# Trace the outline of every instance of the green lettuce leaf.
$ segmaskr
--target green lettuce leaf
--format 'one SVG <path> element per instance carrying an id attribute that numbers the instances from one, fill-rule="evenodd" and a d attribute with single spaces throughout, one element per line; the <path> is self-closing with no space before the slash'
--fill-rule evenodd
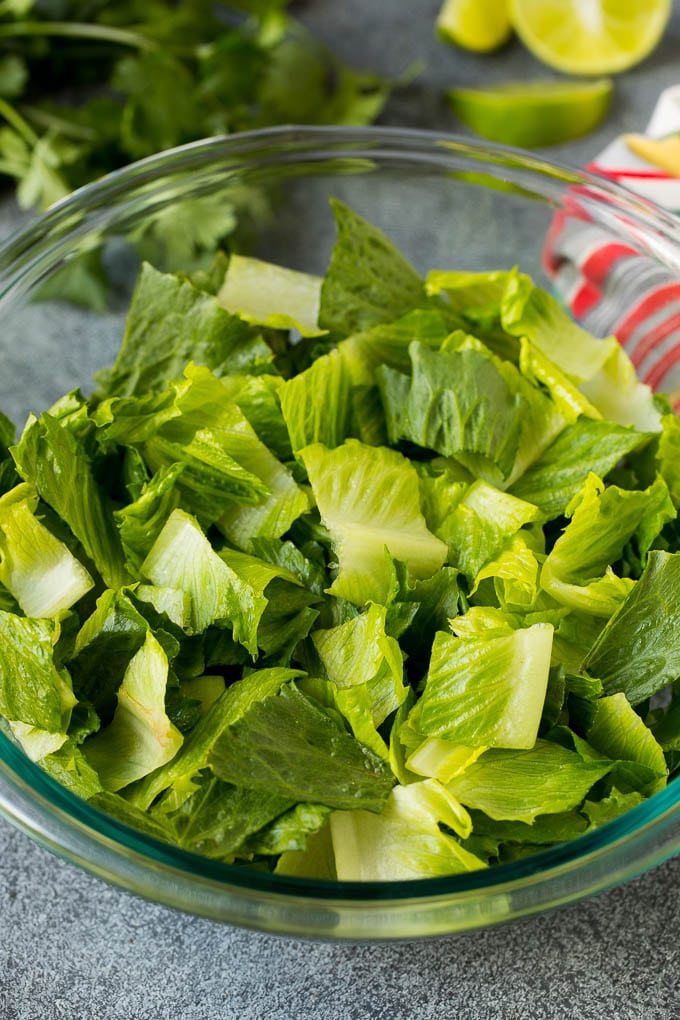
<path id="1" fill-rule="evenodd" d="M 377 812 L 381 811 L 394 781 L 388 766 L 337 724 L 332 718 L 296 689 L 293 684 L 287 684 L 276 695 L 254 703 L 241 719 L 226 728 L 217 739 L 208 760 L 218 777 L 239 786 L 279 793 L 297 802 L 308 801 L 342 809 L 362 808 Z"/>
<path id="2" fill-rule="evenodd" d="M 385 365 L 407 375 L 412 367 L 408 347 L 415 340 L 432 349 L 438 349 L 454 327 L 445 308 L 428 308 L 418 308 L 393 321 L 376 325 L 364 331 L 352 334 L 338 344 L 338 351 L 347 367 L 354 385 L 372 386 L 376 381 L 375 371 L 378 366 Z"/>
<path id="3" fill-rule="evenodd" d="M 273 354 L 255 328 L 225 310 L 214 296 L 175 276 L 161 273 L 145 262 L 142 268 L 132 299 L 120 352 L 113 367 L 99 376 L 101 395 L 105 397 L 143 395 L 164 389 L 170 381 L 180 376 L 186 364 L 191 360 L 208 367 L 220 376 L 230 372 L 266 370 Z"/>
<path id="4" fill-rule="evenodd" d="M 336 349 L 318 359 L 307 369 L 286 382 L 281 389 L 281 408 L 288 430 L 292 449 L 296 453 L 306 446 L 319 442 L 331 449 L 340 445 L 349 434 L 350 416 L 350 378 L 344 360 Z M 322 392 L 323 399 L 318 398 Z"/>
<path id="5" fill-rule="evenodd" d="M 538 511 L 535 506 L 500 490 L 481 480 L 477 480 L 468 489 L 448 517 L 445 526 L 435 531 L 438 536 L 447 542 L 449 550 L 449 561 L 471 580 L 475 579 L 483 566 L 499 554 L 508 541 L 526 524 L 536 519 Z"/>
<path id="6" fill-rule="evenodd" d="M 473 638 L 461 638 L 440 632 L 435 636 L 430 664 L 423 693 L 414 711 L 418 727 L 425 735 L 443 737 L 464 746 L 481 747 L 532 748 L 536 739 L 548 682 L 553 628 L 548 624 L 539 624 L 495 637 L 483 635 Z"/>
<path id="7" fill-rule="evenodd" d="M 265 598 L 251 585 L 241 579 L 215 551 L 195 519 L 181 510 L 175 510 L 169 517 L 141 567 L 141 574 L 160 587 L 174 588 L 187 594 L 191 601 L 190 634 L 200 634 L 212 623 L 231 626 L 235 640 L 247 648 L 254 659 L 257 654 L 257 626 L 267 603 Z"/>
<path id="8" fill-rule="evenodd" d="M 680 649 L 676 640 L 677 629 L 680 625 L 680 553 L 672 554 L 652 549 L 642 574 L 623 603 L 604 628 L 585 658 L 584 667 L 592 675 L 600 678 L 606 694 L 624 693 L 631 704 L 637 705 L 680 677 Z"/>
<path id="9" fill-rule="evenodd" d="M 398 639 L 403 650 L 415 661 L 423 663 L 423 673 L 428 660 L 431 647 L 436 631 L 448 629 L 449 620 L 458 614 L 459 602 L 458 572 L 452 567 L 443 567 L 429 578 L 421 581 L 409 581 L 403 570 L 397 570 L 397 577 L 400 583 L 394 599 L 390 601 L 386 618 L 386 630 Z"/>
<path id="10" fill-rule="evenodd" d="M 104 790 L 96 772 L 90 765 L 80 749 L 70 738 L 57 750 L 50 753 L 39 759 L 39 763 L 52 778 L 76 795 L 86 800 L 90 800 L 94 796 Z"/>
<path id="11" fill-rule="evenodd" d="M 402 403 L 403 393 L 387 387 L 386 383 L 393 380 L 394 371 L 384 368 L 377 372 L 383 398 L 391 443 L 403 438 L 446 456 L 469 454 L 496 468 L 504 479 L 510 474 L 519 446 L 522 416 L 526 409 L 522 396 L 511 388 L 488 354 L 479 349 L 478 342 L 466 342 L 457 350 L 434 352 L 416 342 L 411 345 L 412 377 L 405 403 Z"/>
<path id="12" fill-rule="evenodd" d="M 257 259 L 236 254 L 231 254 L 223 283 L 217 295 L 219 303 L 228 311 L 248 322 L 274 329 L 295 329 L 303 336 L 315 336 L 324 332 L 318 325 L 321 284 L 322 278 Z"/>
<path id="13" fill-rule="evenodd" d="M 433 351 L 415 342 L 411 345 L 412 375 L 410 380 L 386 366 L 376 372 L 381 391 L 390 442 L 403 438 L 447 456 L 454 456 L 473 474 L 506 489 L 541 453 L 566 424 L 566 420 L 549 396 L 523 376 L 512 363 L 498 358 L 478 340 L 460 331 L 448 337 L 440 351 Z"/>
<path id="14" fill-rule="evenodd" d="M 651 773 L 651 781 L 639 791 L 649 795 L 666 786 L 667 768 L 663 750 L 650 730 L 632 707 L 623 692 L 599 699 L 595 702 L 593 720 L 586 733 L 589 744 L 604 755 L 622 762 L 633 762 L 643 766 Z"/>
<path id="15" fill-rule="evenodd" d="M 641 433 L 632 428 L 581 416 L 562 431 L 539 457 L 510 488 L 512 494 L 539 507 L 545 517 L 551 519 L 563 514 L 575 491 L 582 487 L 589 473 L 593 472 L 604 479 L 620 460 L 650 439 L 652 433 Z"/>
<path id="16" fill-rule="evenodd" d="M 417 474 L 408 460 L 395 451 L 367 446 L 355 440 L 347 440 L 342 446 L 329 451 L 319 443 L 307 448 L 301 454 L 322 520 L 329 529 L 340 570 L 330 589 L 331 593 L 360 605 L 373 601 L 384 604 L 389 591 L 393 570 L 389 555 L 406 563 L 412 576 L 420 579 L 431 576 L 445 562 L 446 545 L 428 531 L 421 511 Z"/>
<path id="17" fill-rule="evenodd" d="M 518 821 L 531 824 L 537 816 L 562 812 L 579 806 L 597 781 L 610 771 L 614 763 L 610 761 L 586 761 L 578 753 L 551 742 L 539 738 L 533 748 L 518 750 L 500 748 L 488 750 L 462 773 L 447 784 L 448 789 L 467 807 L 482 811 L 492 819 Z"/>
<path id="18" fill-rule="evenodd" d="M 607 796 L 597 800 L 586 800 L 581 811 L 586 816 L 591 827 L 596 827 L 616 818 L 625 812 L 643 802 L 644 798 L 642 794 L 636 791 L 624 793 L 615 788 Z"/>
<path id="19" fill-rule="evenodd" d="M 115 704 L 115 694 L 121 683 L 128 664 L 144 643 L 148 630 L 148 623 L 135 607 L 125 591 L 114 591 L 109 589 L 104 592 L 97 601 L 95 610 L 84 622 L 77 635 L 71 655 L 67 658 L 67 664 L 73 680 L 74 689 L 79 699 L 90 701 L 101 716 L 108 721 L 112 715 Z"/>
<path id="20" fill-rule="evenodd" d="M 527 611 L 535 607 L 539 598 L 538 582 L 539 574 L 539 563 L 535 552 L 524 538 L 524 532 L 519 532 L 511 538 L 506 546 L 476 574 L 474 592 L 486 579 L 493 579 L 495 595 L 501 608 L 505 611 Z"/>
<path id="21" fill-rule="evenodd" d="M 674 505 L 676 509 L 680 508 L 680 420 L 676 414 L 666 414 L 661 418 L 662 430 L 658 438 L 658 446 L 656 452 L 656 465 L 659 472 L 666 482 Z"/>
<path id="22" fill-rule="evenodd" d="M 664 524 L 676 515 L 665 484 L 660 477 L 645 491 L 627 491 L 614 486 L 606 487 L 596 475 L 590 474 L 581 490 L 575 495 L 565 512 L 571 519 L 543 564 L 540 581 L 542 587 L 558 602 L 586 613 L 608 617 L 615 612 L 635 582 L 615 575 L 610 565 L 618 560 L 630 538 L 638 532 L 643 556 Z"/>
<path id="23" fill-rule="evenodd" d="M 347 336 L 378 324 L 396 319 L 427 302 L 423 281 L 385 234 L 338 200 L 331 201 L 337 229 L 337 238 L 321 289 L 320 308 L 318 321 L 320 326 Z"/>
<path id="24" fill-rule="evenodd" d="M 165 698 L 168 673 L 168 661 L 161 645 L 149 631 L 144 643 L 130 661 L 117 694 L 117 706 L 111 723 L 98 733 L 87 739 L 83 745 L 83 752 L 89 764 L 96 771 L 105 790 L 115 792 L 148 774 L 172 759 L 182 744 L 182 735 L 170 721 L 165 712 Z"/>
<path id="25" fill-rule="evenodd" d="M 26 615 L 36 617 L 53 617 L 75 604 L 94 584 L 92 577 L 66 546 L 43 525 L 35 514 L 39 498 L 31 486 L 24 483 L 11 490 L 0 498 L 0 580 L 13 595 Z"/>
<path id="26" fill-rule="evenodd" d="M 392 791 L 382 814 L 377 816 L 364 810 L 334 812 L 330 822 L 338 879 L 348 881 L 407 880 L 468 872 L 483 868 L 485 863 L 461 845 L 457 839 L 442 830 L 440 822 L 456 830 L 461 817 L 461 809 L 449 792 L 431 780 L 406 786 L 398 786 Z"/>
<path id="27" fill-rule="evenodd" d="M 275 855 L 305 851 L 310 842 L 310 837 L 316 834 L 325 824 L 332 810 L 324 805 L 305 803 L 296 805 L 280 815 L 247 840 L 242 848 L 243 853 L 257 855 Z"/>
<path id="28" fill-rule="evenodd" d="M 250 836 L 266 826 L 292 806 L 291 799 L 274 792 L 241 788 L 222 781 L 207 770 L 193 781 L 191 792 L 176 805 L 172 796 L 153 809 L 152 817 L 171 833 L 174 841 L 182 848 L 208 857 L 231 862 Z"/>
<path id="29" fill-rule="evenodd" d="M 95 565 L 108 587 L 118 588 L 130 580 L 125 567 L 123 549 L 114 520 L 112 507 L 105 491 L 95 478 L 92 461 L 83 444 L 69 428 L 47 413 L 39 419 L 30 418 L 19 442 L 11 451 L 20 475 L 33 486 L 45 503 L 52 507 L 69 528 Z"/>
<path id="30" fill-rule="evenodd" d="M 501 302 L 501 317 L 504 330 L 517 337 L 526 336 L 571 379 L 578 385 L 591 378 L 601 369 L 619 344 L 613 336 L 600 341 L 575 323 L 555 297 L 533 284 L 528 276 L 514 270 L 507 274 Z"/>
<path id="31" fill-rule="evenodd" d="M 160 794 L 174 785 L 181 787 L 190 793 L 193 788 L 191 780 L 208 765 L 208 756 L 220 734 L 244 716 L 257 701 L 270 697 L 277 693 L 284 684 L 303 675 L 301 671 L 284 668 L 269 668 L 255 671 L 230 686 L 209 706 L 196 725 L 187 735 L 179 751 L 172 760 L 133 786 L 127 793 L 129 801 L 142 810 L 147 810 Z"/>
<path id="32" fill-rule="evenodd" d="M 370 604 L 365 612 L 337 627 L 327 630 L 319 629 L 314 632 L 312 639 L 328 677 L 340 691 L 366 686 L 368 695 L 368 710 L 375 726 L 379 726 L 403 701 L 407 693 L 403 678 L 403 658 L 398 642 L 385 632 L 386 607 Z"/>
<path id="33" fill-rule="evenodd" d="M 184 464 L 178 462 L 159 469 L 149 480 L 144 483 L 137 498 L 126 506 L 114 511 L 114 516 L 119 532 L 126 558 L 126 565 L 133 575 L 139 576 L 140 567 L 170 514 L 179 504 L 180 494 L 176 484 L 177 479 L 184 469 Z"/>
<path id="34" fill-rule="evenodd" d="M 57 666 L 54 656 L 54 647 L 59 635 L 59 625 L 53 621 L 20 617 L 10 612 L 0 611 L 0 713 L 7 720 L 14 736 L 21 744 L 28 756 L 36 760 L 56 751 L 65 743 L 72 711 L 76 703 L 67 671 Z"/>
<path id="35" fill-rule="evenodd" d="M 599 340 L 577 325 L 554 297 L 534 285 L 528 276 L 514 272 L 509 277 L 501 304 L 501 319 L 504 330 L 517 337 L 526 336 L 573 381 L 604 418 L 622 425 L 633 425 L 641 431 L 660 431 L 660 415 L 649 387 L 639 382 L 629 357 L 613 336 Z"/>
<path id="36" fill-rule="evenodd" d="M 278 459 L 284 462 L 291 460 L 293 456 L 288 430 L 281 409 L 280 397 L 284 382 L 282 378 L 271 375 L 245 376 L 233 398 L 260 439 Z"/>

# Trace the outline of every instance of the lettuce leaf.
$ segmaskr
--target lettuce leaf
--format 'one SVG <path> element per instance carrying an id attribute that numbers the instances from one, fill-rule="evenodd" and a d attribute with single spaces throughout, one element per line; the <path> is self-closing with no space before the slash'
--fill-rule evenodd
<path id="1" fill-rule="evenodd" d="M 125 566 L 123 549 L 113 516 L 113 509 L 106 493 L 95 477 L 92 461 L 86 449 L 84 440 L 80 440 L 68 426 L 46 412 L 38 419 L 30 418 L 18 444 L 11 450 L 19 475 L 33 486 L 45 503 L 49 504 L 70 529 L 98 570 L 108 587 L 119 588 L 130 579 Z"/>
<path id="2" fill-rule="evenodd" d="M 441 737 L 466 747 L 532 748 L 536 739 L 548 682 L 553 628 L 548 624 L 541 623 L 498 636 L 461 638 L 440 632 L 435 636 L 430 664 L 421 698 L 413 711 L 417 727 L 424 735 Z"/>
<path id="3" fill-rule="evenodd" d="M 619 559 L 627 542 L 637 532 L 641 552 L 643 556 L 664 524 L 674 518 L 675 511 L 664 482 L 660 477 L 645 491 L 627 491 L 614 486 L 606 487 L 592 472 L 564 512 L 572 519 L 542 565 L 540 584 L 556 601 L 586 613 L 608 617 L 616 611 L 634 584 L 632 580 L 616 576 L 610 565 Z"/>
<path id="4" fill-rule="evenodd" d="M 184 592 L 190 597 L 190 621 L 187 629 L 190 634 L 200 634 L 212 623 L 231 626 L 236 641 L 242 644 L 254 658 L 257 654 L 257 628 L 267 601 L 256 588 L 241 579 L 215 551 L 195 519 L 178 508 L 169 517 L 141 567 L 141 574 L 155 584 Z"/>
<path id="5" fill-rule="evenodd" d="M 156 806 L 152 812 L 152 817 L 171 833 L 175 843 L 184 849 L 204 856 L 229 862 L 233 860 L 249 836 L 259 831 L 293 806 L 291 799 L 274 792 L 242 788 L 222 781 L 207 770 L 197 777 L 188 796 L 180 798 L 179 803 L 175 805 L 172 797 Z"/>
<path id="6" fill-rule="evenodd" d="M 660 414 L 655 405 L 651 389 L 639 381 L 629 357 L 613 336 L 599 340 L 577 325 L 553 296 L 535 286 L 528 276 L 514 272 L 509 275 L 501 303 L 501 320 L 504 329 L 516 337 L 526 336 L 566 374 L 605 418 L 622 425 L 633 425 L 641 431 L 660 432 Z"/>
<path id="7" fill-rule="evenodd" d="M 350 377 L 344 360 L 337 349 L 315 360 L 311 366 L 283 384 L 281 391 L 281 410 L 288 430 L 292 450 L 296 453 L 306 446 L 319 442 L 330 448 L 340 445 L 349 434 L 350 418 Z M 324 393 L 324 399 L 319 401 L 319 393 Z"/>
<path id="8" fill-rule="evenodd" d="M 465 806 L 482 811 L 493 819 L 517 821 L 531 824 L 538 816 L 566 811 L 579 806 L 597 781 L 610 771 L 614 763 L 607 760 L 586 761 L 577 753 L 552 742 L 538 739 L 532 748 L 516 750 L 499 748 L 486 751 L 480 758 L 448 783 L 447 787 Z"/>
<path id="9" fill-rule="evenodd" d="M 55 662 L 54 647 L 59 635 L 59 625 L 53 621 L 20 617 L 10 612 L 0 611 L 0 712 L 8 722 L 13 733 L 29 756 L 36 760 L 59 749 L 65 743 L 72 711 L 76 703 L 68 673 Z"/>
<path id="10" fill-rule="evenodd" d="M 35 513 L 38 502 L 37 493 L 24 482 L 0 497 L 0 580 L 13 595 L 26 616 L 53 617 L 74 605 L 95 583 L 89 573 L 63 542 L 56 538 L 40 521 Z"/>
<path id="11" fill-rule="evenodd" d="M 643 766 L 651 773 L 651 781 L 640 790 L 649 795 L 665 787 L 668 770 L 662 748 L 650 730 L 632 707 L 623 692 L 597 699 L 595 704 L 593 718 L 586 735 L 590 745 L 607 757 L 623 762 L 633 762 Z"/>
<path id="12" fill-rule="evenodd" d="M 627 455 L 652 438 L 652 433 L 641 433 L 633 428 L 586 417 L 579 417 L 574 423 L 567 426 L 541 455 L 510 488 L 512 494 L 539 507 L 545 517 L 551 519 L 563 514 L 575 491 L 581 488 L 590 471 L 603 478 Z"/>
<path id="13" fill-rule="evenodd" d="M 337 875 L 338 879 L 348 881 L 408 880 L 474 871 L 485 866 L 484 862 L 462 846 L 459 841 L 442 830 L 440 822 L 455 829 L 461 816 L 461 806 L 454 807 L 455 800 L 448 791 L 431 781 L 425 781 L 407 786 L 398 786 L 392 791 L 382 814 L 377 816 L 364 810 L 334 812 L 330 820 Z M 432 796 L 438 786 L 440 795 Z"/>
<path id="14" fill-rule="evenodd" d="M 431 576 L 444 562 L 447 552 L 445 544 L 428 530 L 421 512 L 417 473 L 408 460 L 395 451 L 367 446 L 351 439 L 332 451 L 319 444 L 306 448 L 301 454 L 321 517 L 330 532 L 339 566 L 339 572 L 329 591 L 360 606 L 372 601 L 385 604 L 393 574 L 390 556 L 405 562 L 413 578 L 423 579 Z"/>
<path id="15" fill-rule="evenodd" d="M 308 801 L 342 809 L 360 808 L 380 813 L 394 781 L 388 766 L 367 748 L 358 742 L 292 684 L 287 684 L 275 695 L 254 703 L 240 719 L 222 731 L 208 757 L 209 764 L 220 779 L 258 791 L 276 792 L 296 802 Z"/>
<path id="16" fill-rule="evenodd" d="M 233 372 L 266 370 L 273 354 L 256 329 L 222 307 L 217 298 L 174 275 L 165 274 L 144 263 L 132 298 L 121 348 L 114 366 L 99 376 L 100 395 L 105 397 L 143 395 L 163 390 L 170 381 L 180 376 L 186 364 L 191 360 L 208 367 L 220 376 Z"/>
<path id="17" fill-rule="evenodd" d="M 661 690 L 680 676 L 680 650 L 675 638 L 680 621 L 680 554 L 652 550 L 640 578 L 602 631 L 585 658 L 584 666 L 587 671 L 601 680 L 606 694 L 624 693 L 631 704 L 636 705 Z"/>
<path id="18" fill-rule="evenodd" d="M 472 581 L 476 578 L 481 568 L 500 553 L 511 538 L 526 524 L 535 520 L 539 514 L 536 507 L 481 480 L 477 480 L 468 489 L 448 517 L 444 525 L 435 531 L 438 536 L 447 542 L 449 550 L 449 562 L 454 565 Z"/>
<path id="19" fill-rule="evenodd" d="M 237 254 L 231 254 L 224 280 L 217 294 L 218 301 L 226 310 L 239 316 L 244 321 L 274 329 L 295 329 L 303 336 L 315 336 L 324 332 L 318 325 L 320 294 L 322 278 L 257 259 Z"/>
<path id="20" fill-rule="evenodd" d="M 423 281 L 385 234 L 337 199 L 331 199 L 338 237 L 321 287 L 320 306 L 318 321 L 320 326 L 346 336 L 385 322 L 389 322 L 427 303 Z"/>
<path id="21" fill-rule="evenodd" d="M 301 671 L 284 668 L 270 668 L 255 671 L 230 686 L 209 706 L 196 725 L 186 737 L 176 756 L 167 764 L 157 769 L 126 792 L 131 803 L 143 810 L 147 810 L 160 794 L 174 785 L 193 791 L 193 778 L 208 765 L 208 756 L 220 734 L 244 716 L 257 701 L 270 697 L 277 693 L 284 684 L 303 675 Z"/>
<path id="22" fill-rule="evenodd" d="M 168 661 L 162 647 L 152 634 L 148 633 L 144 643 L 130 661 L 117 694 L 117 705 L 112 721 L 106 728 L 86 740 L 83 746 L 83 752 L 90 766 L 94 768 L 105 790 L 115 792 L 148 774 L 172 759 L 182 744 L 182 735 L 170 721 L 165 712 L 165 697 L 168 673 Z"/>

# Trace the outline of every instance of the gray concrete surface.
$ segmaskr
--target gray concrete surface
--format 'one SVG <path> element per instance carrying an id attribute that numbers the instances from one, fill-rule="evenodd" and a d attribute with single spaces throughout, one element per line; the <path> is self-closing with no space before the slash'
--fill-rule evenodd
<path id="1" fill-rule="evenodd" d="M 506 927 L 428 942 L 383 946 L 322 945 L 268 937 L 183 916 L 115 890 L 45 852 L 5 822 L 0 822 L 0 1020 L 263 1020 L 291 1020 L 320 1017 L 324 1020 L 440 1020 L 680 1020 L 680 858 L 670 861 L 625 886 L 563 910 Z M 439 0 L 310 0 L 299 7 L 301 17 L 347 60 L 396 76 L 417 60 L 428 64 L 418 79 L 392 99 L 383 119 L 387 123 L 458 130 L 441 97 L 442 88 L 456 83 L 542 76 L 547 72 L 516 43 L 491 58 L 453 52 L 434 40 L 432 28 Z M 550 156 L 579 166 L 621 131 L 642 128 L 661 89 L 680 80 L 680 11 L 676 10 L 665 40 L 651 59 L 618 79 L 613 110 L 603 127 L 586 139 L 549 150 Z M 0 216 L 0 234 L 6 234 L 14 219 L 7 209 Z"/>

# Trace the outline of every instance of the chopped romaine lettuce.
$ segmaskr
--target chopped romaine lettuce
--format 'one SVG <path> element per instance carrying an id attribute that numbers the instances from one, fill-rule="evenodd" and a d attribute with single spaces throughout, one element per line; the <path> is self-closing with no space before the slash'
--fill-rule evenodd
<path id="1" fill-rule="evenodd" d="M 208 274 L 162 274 L 147 264 L 141 269 L 119 355 L 92 398 L 72 390 L 40 417 L 31 416 L 17 444 L 12 425 L 0 414 L 0 724 L 35 761 L 73 793 L 148 836 L 224 862 L 307 878 L 384 881 L 448 875 L 505 863 L 588 832 L 663 788 L 680 763 L 680 487 L 678 423 L 638 380 L 616 340 L 591 338 L 554 300 L 519 272 L 434 271 L 423 281 L 382 232 L 336 201 L 337 241 L 323 279 L 239 255 L 220 258 Z"/>

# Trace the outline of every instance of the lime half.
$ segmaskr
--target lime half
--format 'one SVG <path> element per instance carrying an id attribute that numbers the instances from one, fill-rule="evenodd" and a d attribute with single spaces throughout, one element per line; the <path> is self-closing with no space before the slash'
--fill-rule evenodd
<path id="1" fill-rule="evenodd" d="M 596 80 L 562 82 L 555 80 L 508 83 L 488 88 L 456 88 L 447 92 L 452 111 L 476 134 L 496 142 L 526 148 L 540 147 L 561 143 L 588 133 L 598 125 L 607 113 L 612 93 L 612 79 L 604 78 Z"/>
<path id="2" fill-rule="evenodd" d="M 599 75 L 623 71 L 642 61 L 655 47 L 660 40 L 671 13 L 672 0 L 509 0 L 511 22 L 523 42 L 536 57 L 552 68 L 577 75 Z"/>
<path id="3" fill-rule="evenodd" d="M 445 0 L 436 21 L 436 29 L 439 36 L 445 41 L 475 52 L 489 52 L 498 48 L 508 40 L 512 32 L 507 7 L 507 0 Z"/>

